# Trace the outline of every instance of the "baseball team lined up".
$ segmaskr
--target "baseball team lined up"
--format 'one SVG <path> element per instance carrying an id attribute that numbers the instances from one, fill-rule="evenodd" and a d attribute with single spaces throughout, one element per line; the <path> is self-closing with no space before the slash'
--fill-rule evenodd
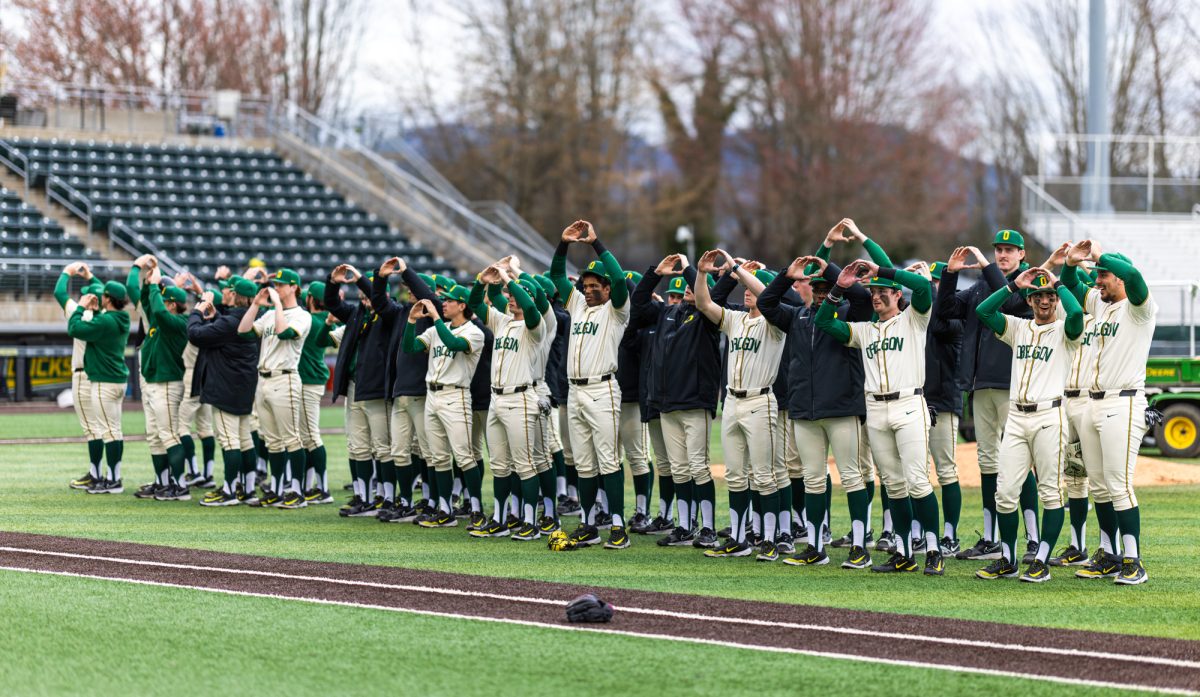
<path id="1" fill-rule="evenodd" d="M 192 488 L 207 489 L 200 505 L 294 508 L 333 503 L 319 412 L 331 375 L 324 355 L 336 347 L 332 398 L 343 400 L 351 496 L 339 515 L 430 528 L 465 526 L 470 537 L 534 541 L 549 535 L 549 549 L 628 548 L 636 535 L 665 547 L 698 547 L 707 558 L 744 557 L 802 567 L 828 564 L 834 548 L 846 570 L 943 576 L 948 559 L 982 562 L 977 578 L 1046 582 L 1054 569 L 1131 586 L 1149 579 L 1140 554 L 1140 513 L 1132 484 L 1140 442 L 1158 413 L 1147 408 L 1144 373 L 1158 308 L 1133 261 L 1090 240 L 1063 244 L 1039 267 L 1027 263 L 1023 237 L 1015 229 L 996 232 L 990 257 L 976 247 L 957 247 L 946 260 L 900 267 L 849 218 L 837 222 L 815 250 L 777 271 L 714 248 L 693 261 L 674 253 L 643 273 L 624 269 L 587 220 L 566 227 L 546 274 L 529 273 L 515 255 L 498 259 L 465 286 L 446 276 L 418 274 L 397 256 L 364 273 L 345 263 L 305 286 L 296 271 L 253 266 L 237 276 L 223 266 L 208 284 L 185 272 L 169 278 L 150 254 L 136 259 L 127 279 L 102 282 L 81 262 L 65 267 L 54 290 L 72 339 L 75 409 L 88 442 L 88 472 L 69 484 L 90 494 L 123 494 L 121 410 L 130 377 L 124 347 L 140 343 L 137 370 L 155 479 L 133 495 L 163 501 L 190 501 Z M 983 495 L 979 540 L 970 548 L 959 543 L 962 502 L 955 448 L 965 400 L 972 407 Z M 718 409 L 730 525 L 716 530 L 717 493 L 709 442 Z M 846 499 L 851 528 L 839 539 L 832 536 L 830 454 Z M 573 278 L 566 273 L 569 246 L 592 247 L 596 256 Z M 849 243 L 861 244 L 868 258 L 837 265 L 832 252 Z M 960 291 L 960 271 L 978 269 L 983 280 Z M 1086 524 L 1093 510 L 1099 533 L 1090 554 Z M 878 478 L 883 528 L 872 528 Z M 634 500 L 627 514 L 625 462 L 633 481 Z M 344 286 L 357 288 L 358 302 L 346 302 Z M 491 470 L 491 501 L 485 499 L 485 470 Z M 575 516 L 579 522 L 568 535 L 562 521 Z"/>

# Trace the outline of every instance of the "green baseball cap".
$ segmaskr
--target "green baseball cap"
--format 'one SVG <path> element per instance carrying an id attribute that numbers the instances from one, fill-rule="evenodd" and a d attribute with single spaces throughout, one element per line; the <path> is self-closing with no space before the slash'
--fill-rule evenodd
<path id="1" fill-rule="evenodd" d="M 270 283 L 277 285 L 290 285 L 301 286 L 301 279 L 298 273 L 292 269 L 282 268 L 276 271 L 274 275 L 269 278 Z"/>
<path id="2" fill-rule="evenodd" d="M 894 280 L 879 277 L 875 276 L 867 283 L 867 287 L 872 287 L 887 288 L 895 290 L 902 290 L 902 286 Z"/>
<path id="3" fill-rule="evenodd" d="M 187 299 L 187 294 L 182 288 L 171 286 L 162 289 L 161 294 L 163 297 L 164 301 L 172 301 L 178 303 L 185 303 Z"/>
<path id="4" fill-rule="evenodd" d="M 1130 258 L 1122 253 L 1109 253 L 1110 256 L 1127 264 L 1132 265 L 1132 262 Z M 1111 269 L 1106 268 L 1102 262 L 1096 264 L 1093 268 L 1094 271 L 1111 271 Z"/>
<path id="5" fill-rule="evenodd" d="M 374 270 L 369 270 L 361 274 L 365 279 L 370 282 L 374 280 L 375 276 Z"/>
<path id="6" fill-rule="evenodd" d="M 687 289 L 687 284 L 685 279 L 681 276 L 671 278 L 669 281 L 666 292 L 669 294 L 685 294 Z"/>
<path id="7" fill-rule="evenodd" d="M 429 277 L 433 282 L 433 287 L 439 291 L 449 291 L 458 285 L 455 280 L 447 276 L 435 274 Z"/>
<path id="8" fill-rule="evenodd" d="M 315 281 L 310 283 L 306 291 L 307 295 L 312 297 L 319 302 L 323 303 L 324 296 L 326 289 L 325 283 L 320 281 Z"/>
<path id="9" fill-rule="evenodd" d="M 711 290 L 716 284 L 716 280 L 713 275 L 709 274 L 707 277 L 707 285 Z"/>
<path id="10" fill-rule="evenodd" d="M 997 232 L 993 242 L 993 246 L 1002 245 L 1009 245 L 1021 249 L 1025 248 L 1023 237 L 1018 231 L 1009 229 L 1004 229 Z"/>
<path id="11" fill-rule="evenodd" d="M 418 276 L 426 285 L 426 286 L 432 290 L 437 290 L 437 285 L 433 277 L 429 275 L 419 273 Z"/>
<path id="12" fill-rule="evenodd" d="M 444 299 L 450 299 L 458 301 L 458 302 L 467 303 L 469 296 L 469 289 L 459 285 L 454 285 L 444 292 Z"/>
<path id="13" fill-rule="evenodd" d="M 98 296 L 104 294 L 104 284 L 97 280 L 94 279 L 82 288 L 81 289 L 81 294 L 90 294 Z"/>
<path id="14" fill-rule="evenodd" d="M 230 279 L 230 284 L 235 294 L 243 297 L 252 298 L 256 296 L 259 291 L 258 285 L 246 278 L 238 277 L 234 277 Z"/>
<path id="15" fill-rule="evenodd" d="M 753 276 L 765 285 L 768 285 L 775 280 L 777 274 L 765 269 L 755 270 Z"/>
<path id="16" fill-rule="evenodd" d="M 1049 281 L 1048 277 L 1041 275 L 1035 278 L 1033 282 L 1033 287 L 1029 288 L 1023 289 L 1023 295 L 1027 298 L 1035 294 L 1042 293 L 1057 293 L 1056 289 Z"/>
<path id="17" fill-rule="evenodd" d="M 589 274 L 599 277 L 604 283 L 609 281 L 606 270 L 602 262 L 598 260 L 593 260 L 580 272 L 580 278 L 585 275 Z"/>
<path id="18" fill-rule="evenodd" d="M 103 294 L 115 300 L 123 300 L 127 299 L 127 293 L 125 285 L 117 281 L 108 281 L 103 286 Z"/>
<path id="19" fill-rule="evenodd" d="M 930 263 L 929 268 L 931 277 L 935 280 L 939 280 L 940 281 L 942 273 L 947 266 L 947 262 L 938 261 Z"/>
<path id="20" fill-rule="evenodd" d="M 531 298 L 536 297 L 537 293 L 536 283 L 530 280 L 522 279 L 517 282 L 526 292 Z"/>
<path id="21" fill-rule="evenodd" d="M 557 293 L 555 285 L 549 278 L 537 274 L 534 279 L 542 288 L 548 297 L 554 297 Z"/>
<path id="22" fill-rule="evenodd" d="M 642 281 L 643 277 L 641 273 L 634 271 L 626 271 L 625 276 L 626 280 L 631 281 L 636 285 Z"/>

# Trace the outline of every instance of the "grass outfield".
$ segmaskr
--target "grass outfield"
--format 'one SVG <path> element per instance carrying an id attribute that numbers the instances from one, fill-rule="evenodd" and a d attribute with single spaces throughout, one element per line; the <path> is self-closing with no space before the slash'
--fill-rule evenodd
<path id="1" fill-rule="evenodd" d="M 636 536 L 632 548 L 618 552 L 596 549 L 552 555 L 541 545 L 518 545 L 508 540 L 473 540 L 462 529 L 421 530 L 409 525 L 383 525 L 369 519 L 341 520 L 332 506 L 286 511 L 242 508 L 209 510 L 192 503 L 139 501 L 130 496 L 91 496 L 67 489 L 66 480 L 83 473 L 81 444 L 29 446 L 5 446 L 0 476 L 0 529 L 330 561 L 365 563 L 760 600 L 866 609 L 1192 639 L 1200 639 L 1200 600 L 1189 558 L 1172 552 L 1188 548 L 1200 486 L 1147 489 L 1139 494 L 1143 504 L 1143 549 L 1152 581 L 1138 588 L 1122 588 L 1105 581 L 1082 581 L 1058 570 L 1050 584 L 988 583 L 973 579 L 974 563 L 950 562 L 943 580 L 919 576 L 883 577 L 838 569 L 845 552 L 832 550 L 833 565 L 807 570 L 743 559 L 711 560 L 690 549 L 660 549 L 648 538 Z M 152 477 L 145 443 L 128 443 L 124 478 L 129 486 Z M 965 489 L 963 540 L 969 545 L 979 516 L 979 491 Z M 332 485 L 340 487 L 347 474 L 338 454 L 344 453 L 344 437 L 329 436 Z M 42 434 L 71 434 L 73 415 L 37 415 Z M 31 420 L 0 416 L 0 434 L 27 435 Z M 848 525 L 843 498 L 835 494 L 834 527 L 839 533 Z M 1096 535 L 1094 522 L 1089 526 L 1093 545 Z"/>
<path id="2" fill-rule="evenodd" d="M 840 660 L 680 642 L 435 617 L 94 580 L 0 571 L 0 605 L 7 631 L 0 634 L 0 683 L 24 695 L 91 694 L 185 695 L 244 694 L 254 689 L 300 695 L 404 693 L 405 686 L 419 686 L 420 694 L 494 695 L 498 686 L 479 676 L 504 675 L 504 684 L 528 694 L 669 694 L 728 695 L 750 690 L 758 694 L 795 694 L 800 683 L 806 693 L 835 695 L 882 694 L 898 685 L 918 694 L 969 694 L 991 689 L 1025 695 L 1093 695 L 1096 688 L 915 668 L 864 664 L 851 670 Z"/>

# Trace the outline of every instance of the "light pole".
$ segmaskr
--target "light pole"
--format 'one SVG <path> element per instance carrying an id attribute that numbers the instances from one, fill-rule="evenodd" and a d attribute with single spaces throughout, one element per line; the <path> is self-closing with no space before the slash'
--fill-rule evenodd
<path id="1" fill-rule="evenodd" d="M 687 247 L 687 255 L 689 263 L 696 263 L 695 250 L 695 237 L 693 231 L 689 226 L 684 225 L 678 227 L 675 236 L 676 243 L 686 243 Z"/>

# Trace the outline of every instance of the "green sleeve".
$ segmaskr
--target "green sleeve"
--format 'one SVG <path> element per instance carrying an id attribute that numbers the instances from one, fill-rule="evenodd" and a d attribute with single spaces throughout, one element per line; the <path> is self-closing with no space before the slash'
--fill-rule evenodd
<path id="1" fill-rule="evenodd" d="M 165 320 L 165 316 L 169 314 L 162 297 L 162 292 L 154 292 L 150 290 L 151 286 L 148 283 L 143 289 L 143 308 L 152 324 L 156 326 L 161 322 Z"/>
<path id="2" fill-rule="evenodd" d="M 1067 265 L 1063 267 L 1060 279 L 1063 284 L 1072 294 L 1081 306 L 1084 304 L 1088 287 L 1080 282 L 1078 275 L 1079 271 L 1077 266 Z"/>
<path id="3" fill-rule="evenodd" d="M 826 247 L 822 241 L 818 246 L 815 256 L 825 261 L 829 261 L 831 255 L 832 247 Z"/>
<path id="4" fill-rule="evenodd" d="M 560 243 L 552 259 L 549 271 L 549 275 L 550 279 L 555 286 L 559 296 L 564 304 L 566 303 L 570 294 L 575 289 L 566 274 L 566 250 L 568 246 L 564 243 Z"/>
<path id="5" fill-rule="evenodd" d="M 470 348 L 470 344 L 466 339 L 454 335 L 449 327 L 440 319 L 436 319 L 434 325 L 437 332 L 444 345 L 451 351 L 458 352 L 467 352 Z"/>
<path id="6" fill-rule="evenodd" d="M 846 322 L 836 317 L 836 304 L 825 300 L 821 305 L 815 318 L 815 323 L 817 327 L 829 334 L 843 344 L 849 343 L 851 336 L 850 327 Z"/>
<path id="7" fill-rule="evenodd" d="M 615 256 L 610 252 L 606 250 L 599 256 L 605 267 L 606 273 L 610 281 L 610 299 L 614 308 L 622 308 L 628 300 L 628 288 L 625 282 L 624 272 Z"/>
<path id="8" fill-rule="evenodd" d="M 105 338 L 110 332 L 110 318 L 102 313 L 93 316 L 91 322 L 83 319 L 84 308 L 80 305 L 68 320 L 68 334 L 71 338 L 87 341 L 96 341 Z"/>
<path id="9" fill-rule="evenodd" d="M 126 280 L 126 288 L 129 299 L 133 302 L 136 308 L 141 296 L 140 277 L 140 269 L 136 266 L 132 266 Z"/>
<path id="10" fill-rule="evenodd" d="M 56 283 L 53 294 L 55 299 L 61 307 L 65 308 L 66 304 L 69 299 L 69 291 L 70 275 L 65 273 L 61 273 L 59 278 Z"/>
<path id="11" fill-rule="evenodd" d="M 928 313 L 932 306 L 932 284 L 926 279 L 922 275 L 900 269 L 895 269 L 893 277 L 895 281 L 912 290 L 911 305 L 921 314 Z"/>
<path id="12" fill-rule="evenodd" d="M 402 350 L 406 353 L 420 353 L 427 349 L 417 341 L 413 322 L 406 322 L 404 332 L 402 339 Z"/>
<path id="13" fill-rule="evenodd" d="M 293 327 L 289 327 L 277 335 L 278 340 L 293 340 L 299 338 L 299 334 Z"/>
<path id="14" fill-rule="evenodd" d="M 315 345 L 319 347 L 333 347 L 334 343 L 330 335 L 331 331 L 331 327 L 322 319 L 318 319 L 314 316 L 311 332 L 316 334 Z"/>
<path id="15" fill-rule="evenodd" d="M 872 261 L 879 266 L 883 268 L 892 268 L 894 265 L 885 251 L 873 240 L 869 238 L 863 242 L 864 247 Z"/>
<path id="16" fill-rule="evenodd" d="M 480 320 L 486 324 L 488 317 L 488 307 L 484 299 L 485 289 L 490 287 L 480 280 L 476 279 L 472 286 L 468 299 L 467 304 L 473 313 L 480 318 Z"/>
<path id="17" fill-rule="evenodd" d="M 531 329 L 537 326 L 541 320 L 541 316 L 534 304 L 533 300 L 517 280 L 509 280 L 508 289 L 517 305 L 521 308 L 523 315 L 525 324 L 527 328 Z"/>
<path id="18" fill-rule="evenodd" d="M 536 284 L 535 285 L 535 291 L 534 302 L 539 314 L 544 315 L 550 308 L 550 302 L 541 286 Z"/>
<path id="19" fill-rule="evenodd" d="M 1140 272 L 1131 264 L 1112 254 L 1101 254 L 1099 265 L 1112 273 L 1124 282 L 1127 296 L 1132 304 L 1140 306 L 1144 304 L 1149 297 L 1149 290 Z"/>
<path id="20" fill-rule="evenodd" d="M 979 320 L 999 336 L 1006 331 L 1007 321 L 1000 310 L 1003 305 L 1013 294 L 1007 285 L 992 293 L 980 303 L 975 310 Z"/>
<path id="21" fill-rule="evenodd" d="M 507 306 L 507 300 L 504 296 L 500 285 L 488 285 L 487 287 L 488 299 L 491 304 L 491 306 L 499 309 L 503 312 Z"/>
<path id="22" fill-rule="evenodd" d="M 1082 307 L 1072 292 L 1060 284 L 1057 290 L 1059 298 L 1067 315 L 1065 321 L 1065 334 L 1072 340 L 1077 339 L 1082 333 L 1084 326 L 1084 313 Z"/>

